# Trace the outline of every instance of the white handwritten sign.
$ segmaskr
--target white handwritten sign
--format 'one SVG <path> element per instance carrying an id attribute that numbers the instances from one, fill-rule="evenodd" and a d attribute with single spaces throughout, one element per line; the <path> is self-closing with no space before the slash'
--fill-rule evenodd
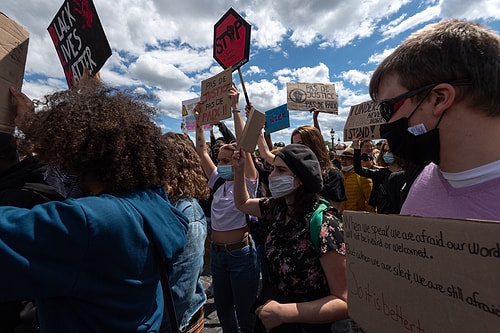
<path id="1" fill-rule="evenodd" d="M 345 211 L 343 216 L 347 258 L 348 302 L 350 316 L 367 332 L 491 332 L 500 327 L 500 295 L 498 278 L 500 274 L 500 222 L 495 222 L 371 214 L 359 212 Z"/>

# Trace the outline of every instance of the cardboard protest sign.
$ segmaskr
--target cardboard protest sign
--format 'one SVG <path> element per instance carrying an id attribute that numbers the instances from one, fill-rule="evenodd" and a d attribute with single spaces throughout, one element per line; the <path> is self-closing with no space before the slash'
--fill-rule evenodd
<path id="1" fill-rule="evenodd" d="M 199 119 L 200 123 L 199 125 L 210 124 L 216 121 L 226 119 L 231 117 L 231 103 L 229 98 L 228 91 L 232 85 L 232 71 L 230 67 L 222 72 L 206 80 L 202 81 L 201 90 L 201 107 Z"/>
<path id="2" fill-rule="evenodd" d="M 194 109 L 199 101 L 200 101 L 200 97 L 196 97 L 188 100 L 182 101 L 182 110 L 181 129 L 183 133 L 194 132 L 196 131 L 196 120 L 194 112 Z M 204 130 L 210 130 L 213 126 L 209 124 L 204 125 Z"/>
<path id="3" fill-rule="evenodd" d="M 235 70 L 244 64 L 249 61 L 250 39 L 251 26 L 231 7 L 218 22 L 214 26 L 214 42 L 213 57 L 224 69 L 231 68 Z"/>
<path id="4" fill-rule="evenodd" d="M 376 110 L 376 102 L 368 101 L 360 104 L 351 106 L 350 111 L 344 126 L 344 141 L 352 141 L 353 138 L 360 137 L 364 139 L 374 139 L 381 138 L 379 129 L 381 124 L 385 123 L 385 121 L 380 115 L 379 111 Z"/>
<path id="5" fill-rule="evenodd" d="M 338 114 L 338 97 L 335 91 L 335 84 L 311 83 L 287 83 L 287 100 L 288 110 L 296 110 L 307 111 L 313 108 L 317 108 L 319 112 L 324 112 Z"/>
<path id="6" fill-rule="evenodd" d="M 264 125 L 266 121 L 266 114 L 259 111 L 252 107 L 247 120 L 240 139 L 238 139 L 238 146 L 242 148 L 246 152 L 250 153 L 254 152 L 256 147 L 258 138 Z"/>
<path id="7" fill-rule="evenodd" d="M 85 68 L 89 70 L 90 74 L 97 74 L 112 53 L 101 24 L 92 0 L 66 0 L 61 7 L 47 29 L 50 35 L 63 68 L 66 79 L 69 87 L 73 85 L 74 80 L 78 81 L 82 76 Z"/>
<path id="8" fill-rule="evenodd" d="M 13 86 L 20 90 L 22 86 L 29 41 L 29 32 L 23 27 L 0 12 L 0 132 L 12 134 L 15 128 L 14 119 L 16 115 L 12 103 L 9 87 Z"/>
<path id="9" fill-rule="evenodd" d="M 269 110 L 265 112 L 266 118 L 265 127 L 266 135 L 280 130 L 286 128 L 290 127 L 290 121 L 288 109 L 286 104 L 277 107 Z"/>
<path id="10" fill-rule="evenodd" d="M 490 332 L 500 326 L 500 296 L 498 280 L 500 273 L 500 222 L 369 214 L 361 212 L 345 211 L 343 216 L 347 259 L 348 298 L 349 314 L 365 332 Z"/>

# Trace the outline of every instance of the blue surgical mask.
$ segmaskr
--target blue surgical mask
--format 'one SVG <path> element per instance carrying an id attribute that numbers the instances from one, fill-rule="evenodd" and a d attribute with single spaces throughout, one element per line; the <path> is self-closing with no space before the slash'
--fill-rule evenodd
<path id="1" fill-rule="evenodd" d="M 388 164 L 389 165 L 393 164 L 395 160 L 394 156 L 391 152 L 387 152 L 385 153 L 384 153 L 382 157 L 383 157 L 384 162 Z"/>
<path id="2" fill-rule="evenodd" d="M 220 165 L 218 166 L 217 167 L 217 172 L 220 177 L 226 180 L 228 180 L 233 179 L 234 175 L 231 165 Z"/>

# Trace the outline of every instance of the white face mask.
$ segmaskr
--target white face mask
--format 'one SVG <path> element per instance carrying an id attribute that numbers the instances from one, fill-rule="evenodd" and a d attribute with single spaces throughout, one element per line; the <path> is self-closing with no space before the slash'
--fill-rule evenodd
<path id="1" fill-rule="evenodd" d="M 342 166 L 342 171 L 347 172 L 354 168 L 354 167 L 352 164 L 348 166 Z"/>
<path id="2" fill-rule="evenodd" d="M 294 176 L 275 176 L 273 177 L 269 177 L 269 189 L 273 198 L 279 198 L 287 195 L 291 193 L 295 190 L 294 181 Z"/>

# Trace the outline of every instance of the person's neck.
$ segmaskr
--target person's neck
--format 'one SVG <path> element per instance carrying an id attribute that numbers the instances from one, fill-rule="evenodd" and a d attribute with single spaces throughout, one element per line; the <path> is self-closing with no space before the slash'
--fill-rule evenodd
<path id="1" fill-rule="evenodd" d="M 447 122 L 444 122 L 442 130 L 440 130 L 440 161 L 439 166 L 442 171 L 455 173 L 472 169 L 495 161 L 500 160 L 500 121 L 500 117 L 488 117 L 478 114 L 476 110 L 469 109 L 461 112 Z"/>
<path id="2" fill-rule="evenodd" d="M 98 196 L 99 195 L 105 191 L 105 187 L 100 183 L 96 182 L 92 182 L 87 184 L 88 192 L 89 190 L 90 195 L 94 196 Z"/>

